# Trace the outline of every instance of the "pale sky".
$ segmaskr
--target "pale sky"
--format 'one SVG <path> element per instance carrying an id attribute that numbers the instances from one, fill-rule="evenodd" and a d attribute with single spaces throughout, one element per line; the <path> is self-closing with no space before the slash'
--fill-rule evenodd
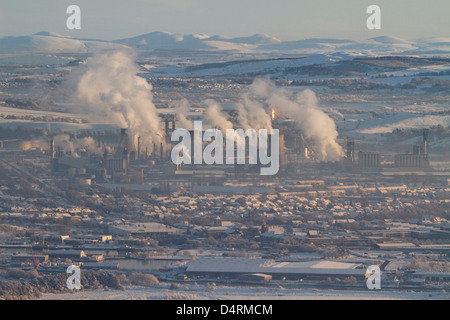
<path id="1" fill-rule="evenodd" d="M 0 0 L 0 37 L 11 35 L 28 35 L 41 31 L 50 31 L 68 36 L 109 40 L 115 40 L 156 31 L 163 31 L 183 34 L 202 33 L 210 35 L 222 35 L 227 37 L 248 36 L 258 33 L 267 34 L 282 40 L 297 40 L 316 37 L 346 39 L 364 39 L 383 35 L 411 39 L 430 37 L 450 37 L 450 0 L 268 0 L 80 0 Z M 368 30 L 366 26 L 367 17 L 366 8 L 373 3 L 381 7 L 381 30 Z M 77 4 L 81 9 L 81 30 L 67 30 L 66 25 L 67 15 L 66 8 L 72 4 Z"/>

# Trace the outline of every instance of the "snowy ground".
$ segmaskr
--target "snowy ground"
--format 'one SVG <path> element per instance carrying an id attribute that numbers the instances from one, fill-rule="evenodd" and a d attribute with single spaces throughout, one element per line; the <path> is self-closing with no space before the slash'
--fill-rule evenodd
<path id="1" fill-rule="evenodd" d="M 214 286 L 204 285 L 196 285 L 182 286 L 177 289 L 170 289 L 170 285 L 162 282 L 158 287 L 146 288 L 144 287 L 132 286 L 123 291 L 119 290 L 99 291 L 84 291 L 65 294 L 45 294 L 39 300 L 373 300 L 395 300 L 404 299 L 408 300 L 413 299 L 425 300 L 432 299 L 450 299 L 450 293 L 436 292 L 430 293 L 406 291 L 344 291 L 309 289 L 289 289 L 281 287 L 277 288 L 255 287 Z"/>

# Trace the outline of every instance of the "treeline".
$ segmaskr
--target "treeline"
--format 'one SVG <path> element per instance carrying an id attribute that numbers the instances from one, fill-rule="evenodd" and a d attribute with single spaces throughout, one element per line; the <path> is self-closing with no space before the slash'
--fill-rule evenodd
<path id="1" fill-rule="evenodd" d="M 326 86 L 332 89 L 346 89 L 351 91 L 362 90 L 371 90 L 390 89 L 394 88 L 390 84 L 374 82 L 358 79 L 320 79 L 316 80 L 306 79 L 298 79 L 292 81 L 290 85 L 293 86 Z M 314 76 L 313 74 L 309 76 Z"/>
<path id="2" fill-rule="evenodd" d="M 2 272 L 4 277 L 9 278 L 14 278 L 20 280 L 10 280 L 0 281 L 0 300 L 15 300 L 36 299 L 47 293 L 68 293 L 73 291 L 68 289 L 66 283 L 68 274 L 62 273 L 38 276 L 35 271 L 24 271 L 20 269 L 13 269 Z M 125 275 L 119 275 L 102 271 L 85 271 L 81 273 L 81 282 L 82 290 L 115 289 L 124 289 L 124 284 L 127 280 Z"/>
<path id="3" fill-rule="evenodd" d="M 356 63 L 363 63 L 374 66 L 382 68 L 403 69 L 407 69 L 412 67 L 416 67 L 432 65 L 444 65 L 449 63 L 449 59 L 441 58 L 410 57 L 400 56 L 384 56 L 380 57 L 356 58 L 353 61 Z"/>
<path id="4" fill-rule="evenodd" d="M 397 128 L 392 131 L 392 133 L 387 134 L 387 136 L 398 137 L 407 137 L 414 136 L 421 137 L 423 133 L 423 129 L 421 128 Z M 432 126 L 427 128 L 427 129 L 429 133 L 429 139 L 438 138 L 438 139 L 448 137 L 449 134 L 450 136 L 450 127 L 445 127 L 441 125 L 435 125 L 437 126 Z M 447 115 L 445 114 L 438 114 L 441 115 Z"/>

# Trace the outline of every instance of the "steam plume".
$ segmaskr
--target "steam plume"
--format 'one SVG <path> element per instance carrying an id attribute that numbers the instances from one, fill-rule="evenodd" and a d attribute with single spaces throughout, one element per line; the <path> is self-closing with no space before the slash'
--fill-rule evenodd
<path id="1" fill-rule="evenodd" d="M 136 145 L 138 135 L 141 136 L 142 146 L 152 150 L 153 142 L 160 142 L 159 124 L 160 120 L 155 106 L 152 101 L 152 86 L 144 79 L 136 75 L 139 67 L 134 63 L 134 56 L 128 52 L 123 51 L 98 55 L 87 60 L 85 69 L 79 74 L 74 74 L 77 78 L 77 88 L 75 96 L 78 101 L 87 104 L 90 108 L 89 113 L 93 119 L 111 122 L 123 128 L 128 128 L 129 135 Z"/>
<path id="2" fill-rule="evenodd" d="M 252 100 L 246 92 L 242 97 L 243 102 L 238 104 L 238 119 L 239 123 L 245 131 L 246 129 L 252 128 L 256 130 L 262 129 L 266 129 L 270 131 L 272 128 L 272 124 L 270 116 L 267 113 L 262 103 Z"/>
<path id="3" fill-rule="evenodd" d="M 275 106 L 279 111 L 293 118 L 296 122 L 298 127 L 302 130 L 305 137 L 313 142 L 312 147 L 322 161 L 338 161 L 343 155 L 342 147 L 336 141 L 338 134 L 334 121 L 325 113 L 319 108 L 317 98 L 314 92 L 308 89 L 300 93 L 293 97 L 285 90 L 276 88 L 274 84 L 267 79 L 257 78 L 250 87 L 250 92 L 254 95 L 264 100 L 271 106 Z"/>
<path id="4" fill-rule="evenodd" d="M 183 128 L 189 130 L 193 130 L 193 122 L 187 119 L 187 115 L 189 111 L 189 104 L 188 100 L 184 99 L 181 100 L 178 100 L 172 103 L 175 109 L 175 118 L 179 123 L 182 129 Z"/>
<path id="5" fill-rule="evenodd" d="M 226 132 L 226 129 L 233 129 L 233 125 L 232 122 L 230 122 L 222 111 L 221 110 L 221 106 L 214 101 L 209 99 L 204 102 L 208 105 L 208 108 L 205 117 L 210 122 L 212 126 L 218 129 L 224 133 Z"/>
<path id="6" fill-rule="evenodd" d="M 101 148 L 98 148 L 97 145 L 92 137 L 87 137 L 79 139 L 77 138 L 72 138 L 66 134 L 59 134 L 53 138 L 55 145 L 60 149 L 63 154 L 69 154 L 75 157 L 80 157 L 80 151 L 88 151 L 92 154 L 102 155 L 102 151 Z"/>

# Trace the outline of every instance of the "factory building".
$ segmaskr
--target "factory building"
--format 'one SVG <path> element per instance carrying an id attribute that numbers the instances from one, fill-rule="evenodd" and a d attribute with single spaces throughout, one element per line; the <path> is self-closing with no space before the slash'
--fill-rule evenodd
<path id="1" fill-rule="evenodd" d="M 50 161 L 53 172 L 58 172 L 66 174 L 71 178 L 90 178 L 90 176 L 86 174 L 86 168 L 90 167 L 92 163 L 98 163 L 97 168 L 93 165 L 92 170 L 95 170 L 95 174 L 103 178 L 108 174 L 113 176 L 120 173 L 121 174 L 126 173 L 129 168 L 130 160 L 134 160 L 137 156 L 137 152 L 134 151 L 134 147 L 130 140 L 126 129 L 121 129 L 118 144 L 113 151 L 108 152 L 106 148 L 104 151 L 103 156 L 96 155 L 86 152 L 82 152 L 77 156 L 64 153 L 61 149 L 61 146 L 55 146 L 55 143 L 53 139 L 50 140 Z M 99 137 L 97 143 L 97 147 L 102 148 L 102 142 Z"/>
<path id="2" fill-rule="evenodd" d="M 371 169 L 380 168 L 381 164 L 380 163 L 380 153 L 375 152 L 359 151 L 358 156 L 358 164 L 361 169 Z"/>
<path id="3" fill-rule="evenodd" d="M 112 154 L 109 154 L 105 148 L 102 160 L 101 168 L 104 168 L 109 175 L 115 176 L 115 175 L 127 173 L 129 169 L 131 160 L 135 160 L 139 157 L 140 147 L 140 138 L 138 138 L 138 151 L 134 150 L 134 146 L 128 134 L 127 129 L 123 128 L 120 131 L 119 143 L 115 150 Z M 99 171 L 100 176 L 104 176 L 104 173 Z"/>
<path id="4" fill-rule="evenodd" d="M 284 121 L 279 128 L 280 132 L 280 165 L 284 165 L 288 163 L 297 163 L 302 162 L 310 157 L 311 153 L 309 149 L 308 150 L 308 145 L 305 139 L 302 131 L 296 128 L 292 121 Z"/>
<path id="5" fill-rule="evenodd" d="M 36 262 L 40 264 L 42 264 L 48 262 L 49 258 L 49 256 L 45 254 L 38 255 L 30 254 L 20 253 L 18 254 L 13 254 L 11 257 L 11 262 L 14 264 L 20 264 L 25 263 L 30 264 Z"/>
<path id="6" fill-rule="evenodd" d="M 423 130 L 423 139 L 422 144 L 418 143 L 413 146 L 413 153 L 399 154 L 395 155 L 395 168 L 413 168 L 417 169 L 429 167 L 428 152 L 428 130 Z"/>
<path id="7" fill-rule="evenodd" d="M 106 169 L 108 173 L 121 172 L 127 169 L 127 160 L 121 157 L 116 157 L 110 158 L 109 159 L 107 155 L 104 159 L 104 164 Z"/>
<path id="8" fill-rule="evenodd" d="M 139 223 L 134 223 L 119 225 L 113 225 L 109 226 L 109 233 L 120 236 L 147 237 L 158 237 L 179 234 L 183 233 L 180 229 L 154 222 L 143 222 Z"/>
<path id="9" fill-rule="evenodd" d="M 424 168 L 428 166 L 428 162 L 425 156 L 426 155 L 418 154 L 399 154 L 395 156 L 395 167 L 400 168 Z"/>
<path id="10" fill-rule="evenodd" d="M 83 169 L 86 165 L 86 159 L 82 158 L 68 157 L 62 152 L 60 147 L 55 147 L 54 139 L 50 139 L 50 165 L 53 172 L 58 172 L 66 174 L 70 174 L 73 170 L 77 171 Z"/>

